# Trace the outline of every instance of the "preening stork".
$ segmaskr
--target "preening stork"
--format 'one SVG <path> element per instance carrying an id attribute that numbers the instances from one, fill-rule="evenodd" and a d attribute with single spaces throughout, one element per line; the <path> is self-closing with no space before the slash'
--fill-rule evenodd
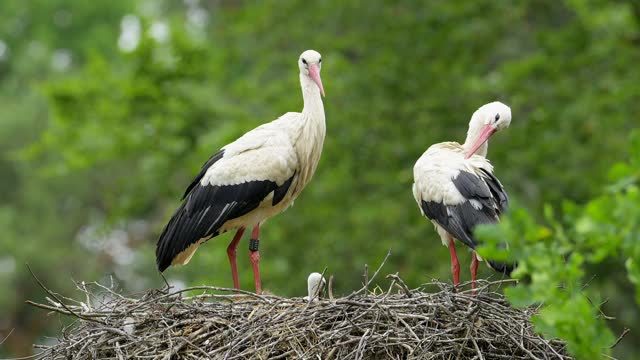
<path id="1" fill-rule="evenodd" d="M 261 125 L 219 150 L 207 161 L 186 190 L 182 203 L 164 229 L 157 242 L 156 255 L 157 266 L 161 272 L 171 265 L 187 264 L 200 244 L 216 236 L 231 230 L 238 229 L 227 249 L 235 289 L 240 288 L 236 262 L 237 246 L 246 228 L 253 228 L 249 245 L 250 261 L 253 269 L 256 293 L 261 293 L 259 266 L 260 255 L 258 250 L 260 226 L 266 220 L 291 206 L 315 172 L 321 153 L 326 131 L 324 107 L 321 97 L 324 93 L 320 75 L 322 56 L 314 50 L 307 50 L 300 55 L 298 61 L 304 106 L 301 113 L 290 112 L 271 122 Z"/>
<path id="2" fill-rule="evenodd" d="M 415 164 L 413 191 L 414 197 L 423 215 L 432 221 L 444 245 L 449 247 L 455 286 L 459 285 L 459 264 L 455 248 L 454 239 L 458 239 L 472 250 L 471 276 L 473 289 L 477 275 L 478 261 L 483 260 L 474 252 L 478 244 L 472 231 L 478 224 L 496 223 L 508 205 L 508 197 L 501 183 L 493 174 L 493 167 L 486 158 L 489 138 L 495 133 L 508 127 L 511 121 L 511 109 L 501 102 L 492 102 L 479 108 L 471 118 L 465 143 L 445 142 L 431 145 Z M 488 259 L 487 264 L 496 271 L 509 275 L 513 269 L 512 265 L 498 263 Z"/>

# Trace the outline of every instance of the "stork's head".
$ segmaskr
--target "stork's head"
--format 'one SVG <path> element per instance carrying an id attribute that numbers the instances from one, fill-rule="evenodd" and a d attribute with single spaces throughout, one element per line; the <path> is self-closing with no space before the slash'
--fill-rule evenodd
<path id="1" fill-rule="evenodd" d="M 496 101 L 484 105 L 474 112 L 474 113 L 469 124 L 469 131 L 467 141 L 472 140 L 473 144 L 465 156 L 465 158 L 469 158 L 495 133 L 509 126 L 511 121 L 511 109 L 506 105 L 500 102 Z M 469 138 L 471 135 L 472 139 Z"/>
<path id="2" fill-rule="evenodd" d="M 298 63 L 300 69 L 301 75 L 309 77 L 318 87 L 322 96 L 326 96 L 325 95 L 320 75 L 321 65 L 322 59 L 321 54 L 314 50 L 305 50 L 300 56 Z"/>
<path id="3" fill-rule="evenodd" d="M 325 286 L 326 285 L 326 281 L 321 273 L 314 272 L 309 275 L 308 280 L 308 296 L 304 298 L 309 301 L 313 301 L 318 297 L 323 295 Z"/>

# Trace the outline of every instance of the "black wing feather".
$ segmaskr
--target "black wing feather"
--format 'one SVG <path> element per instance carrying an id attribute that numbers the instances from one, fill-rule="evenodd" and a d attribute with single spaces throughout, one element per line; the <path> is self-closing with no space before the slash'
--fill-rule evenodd
<path id="1" fill-rule="evenodd" d="M 507 194 L 502 185 L 495 175 L 481 167 L 480 169 L 484 175 L 485 181 L 489 188 L 493 197 L 497 199 L 496 206 L 497 204 L 499 214 L 504 212 L 508 206 L 509 199 Z"/>
<path id="2" fill-rule="evenodd" d="M 453 178 L 452 180 L 458 191 L 467 199 L 473 199 L 479 202 L 485 207 L 493 208 L 495 204 L 492 198 L 492 195 L 488 185 L 478 176 L 466 171 L 460 171 L 457 177 Z"/>
<path id="3" fill-rule="evenodd" d="M 208 185 L 202 186 L 197 180 L 192 183 L 186 199 L 177 210 L 159 237 L 156 250 L 156 260 L 159 271 L 164 271 L 171 263 L 176 256 L 193 244 L 204 238 L 211 238 L 219 235 L 221 226 L 228 221 L 242 216 L 257 208 L 262 201 L 272 192 L 274 192 L 274 202 L 277 194 L 281 201 L 291 185 L 294 175 L 279 187 L 276 182 L 268 180 L 256 180 L 234 185 Z M 206 169 L 197 176 L 202 177 Z"/>
<path id="4" fill-rule="evenodd" d="M 183 201 L 189 194 L 194 187 L 198 184 L 209 168 L 211 166 L 219 160 L 224 156 L 224 149 L 217 152 L 208 159 L 203 165 L 200 171 L 192 181 L 186 190 L 182 198 Z"/>
<path id="5" fill-rule="evenodd" d="M 274 192 L 274 196 L 272 201 L 272 205 L 274 206 L 281 202 L 284 198 L 289 189 L 296 174 L 295 171 L 293 175 L 281 186 L 277 188 Z"/>
<path id="6" fill-rule="evenodd" d="M 495 223 L 495 219 L 490 217 L 484 212 L 476 210 L 469 202 L 465 202 L 455 205 L 445 205 L 442 203 L 422 200 L 422 209 L 424 213 L 429 219 L 433 220 L 441 226 L 455 238 L 459 240 L 469 247 L 475 249 L 478 244 L 473 235 L 473 228 L 479 224 Z"/>
<path id="7" fill-rule="evenodd" d="M 482 176 L 478 176 L 462 170 L 457 177 L 452 180 L 457 189 L 468 201 L 453 205 L 446 205 L 440 202 L 428 201 L 422 201 L 421 208 L 426 216 L 437 223 L 453 236 L 472 249 L 477 247 L 478 243 L 473 234 L 474 228 L 478 225 L 496 223 L 500 215 L 505 211 L 508 204 L 508 196 L 498 179 L 490 172 L 481 168 Z M 488 262 L 493 269 L 506 274 L 510 274 L 514 267 L 513 265 L 494 262 L 489 260 Z M 481 209 L 476 209 L 469 200 L 474 200 L 482 205 Z"/>

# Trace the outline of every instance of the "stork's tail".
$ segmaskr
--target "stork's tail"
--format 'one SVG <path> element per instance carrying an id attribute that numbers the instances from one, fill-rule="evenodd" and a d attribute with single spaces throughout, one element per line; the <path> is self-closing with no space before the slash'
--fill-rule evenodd
<path id="1" fill-rule="evenodd" d="M 170 266 L 176 256 L 187 248 L 189 244 L 181 240 L 180 233 L 181 227 L 185 227 L 184 223 L 186 222 L 187 218 L 184 202 L 177 210 L 169 222 L 165 227 L 157 242 L 156 251 L 156 263 L 159 271 L 162 272 Z"/>
<path id="2" fill-rule="evenodd" d="M 505 276 L 510 276 L 513 270 L 517 267 L 517 263 L 512 264 L 508 264 L 487 260 L 488 265 L 495 271 L 507 275 Z"/>

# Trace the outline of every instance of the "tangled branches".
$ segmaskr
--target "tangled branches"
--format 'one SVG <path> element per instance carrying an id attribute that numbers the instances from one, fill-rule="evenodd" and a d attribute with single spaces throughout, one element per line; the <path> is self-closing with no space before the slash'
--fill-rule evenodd
<path id="1" fill-rule="evenodd" d="M 38 345 L 41 351 L 36 358 L 72 359 L 101 358 L 199 359 L 204 358 L 227 359 L 312 359 L 570 359 L 561 341 L 544 339 L 533 331 L 530 319 L 537 309 L 523 310 L 513 309 L 495 289 L 505 282 L 480 282 L 479 293 L 456 292 L 448 285 L 435 281 L 410 291 L 397 275 L 389 275 L 392 285 L 385 291 L 357 291 L 346 297 L 310 302 L 297 298 L 286 298 L 270 295 L 260 296 L 246 292 L 236 293 L 231 289 L 204 286 L 175 291 L 153 290 L 138 298 L 129 298 L 97 283 L 79 285 L 84 300 L 65 299 L 51 292 L 48 304 L 30 303 L 35 306 L 76 318 L 75 322 L 65 329 L 55 345 L 46 346 Z"/>

